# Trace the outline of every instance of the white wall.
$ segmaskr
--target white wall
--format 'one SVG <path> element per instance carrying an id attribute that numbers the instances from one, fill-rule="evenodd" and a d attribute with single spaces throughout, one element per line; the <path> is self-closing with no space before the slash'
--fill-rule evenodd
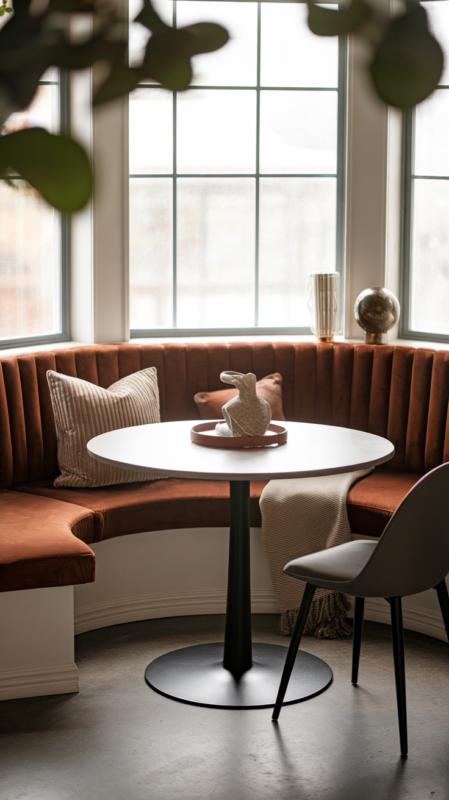
<path id="1" fill-rule="evenodd" d="M 93 545 L 97 560 L 97 577 L 95 583 L 74 587 L 75 607 L 75 633 L 124 622 L 169 616 L 181 616 L 200 614 L 225 613 L 226 600 L 229 533 L 227 528 L 200 528 L 141 533 L 109 540 Z M 265 554 L 262 546 L 260 529 L 251 529 L 251 580 L 253 613 L 278 613 Z"/>
<path id="2" fill-rule="evenodd" d="M 74 622 L 73 587 L 64 587 L 0 593 L 0 700 L 62 693 L 77 692 L 79 687 L 78 671 L 74 662 Z"/>
<path id="3" fill-rule="evenodd" d="M 128 286 L 128 98 L 122 98 L 92 110 L 92 99 L 94 88 L 103 75 L 103 64 L 93 69 L 71 74 L 71 115 L 72 135 L 85 146 L 94 166 L 94 195 L 87 208 L 72 218 L 72 340 L 82 343 L 101 343 L 129 341 Z M 83 33 L 90 20 L 78 19 L 74 22 L 73 35 Z M 118 0 L 117 4 L 127 14 L 127 0 Z"/>
<path id="4" fill-rule="evenodd" d="M 385 286 L 399 296 L 401 201 L 402 133 L 402 114 L 398 110 L 388 107 L 379 100 L 372 87 L 367 71 L 370 55 L 367 44 L 359 38 L 349 37 L 348 72 L 347 181 L 345 293 L 345 336 L 350 339 L 362 339 L 363 333 L 354 318 L 354 304 L 360 292 L 371 286 Z M 390 0 L 377 0 L 377 4 L 387 11 L 392 7 Z M 390 341 L 398 338 L 397 326 L 388 333 Z"/>

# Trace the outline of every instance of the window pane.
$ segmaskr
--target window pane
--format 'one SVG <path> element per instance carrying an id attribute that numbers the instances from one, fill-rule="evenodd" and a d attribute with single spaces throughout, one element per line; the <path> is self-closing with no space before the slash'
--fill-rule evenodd
<path id="1" fill-rule="evenodd" d="M 435 2 L 423 2 L 422 4 L 429 16 L 429 25 L 431 30 L 434 34 L 442 47 L 446 57 L 445 64 L 441 80 L 441 84 L 449 84 L 449 64 L 448 60 L 449 50 L 449 3 L 438 0 Z"/>
<path id="2" fill-rule="evenodd" d="M 8 132 L 13 132 L 21 129 L 35 127 L 42 127 L 53 133 L 59 132 L 59 87 L 56 85 L 40 85 L 32 102 L 25 110 L 12 114 L 5 123 L 5 127 Z"/>
<path id="3" fill-rule="evenodd" d="M 131 329 L 145 329 L 172 326 L 172 200 L 172 179 L 157 179 L 137 178 L 130 181 L 130 319 Z"/>
<path id="4" fill-rule="evenodd" d="M 172 173 L 173 169 L 173 101 L 171 93 L 160 89 L 150 89 L 142 88 L 135 91 L 130 95 L 129 106 L 129 146 L 130 174 L 137 174 Z"/>
<path id="5" fill-rule="evenodd" d="M 253 179 L 179 179 L 178 187 L 178 327 L 244 327 L 254 325 L 254 261 L 255 187 Z"/>
<path id="6" fill-rule="evenodd" d="M 228 29 L 231 38 L 224 48 L 212 53 L 193 58 L 194 84 L 225 86 L 250 86 L 256 84 L 257 76 L 257 4 L 236 2 L 210 2 L 200 0 L 195 2 L 179 2 L 177 6 L 177 26 L 181 27 L 203 21 L 219 23 Z"/>
<path id="7" fill-rule="evenodd" d="M 338 41 L 336 37 L 318 37 L 311 33 L 307 25 L 307 4 L 262 3 L 261 56 L 261 86 L 337 87 L 338 77 Z"/>
<path id="8" fill-rule="evenodd" d="M 192 90 L 178 97 L 178 172 L 183 173 L 218 173 L 255 172 L 256 116 L 256 91 L 237 91 L 228 90 L 213 91 Z"/>
<path id="9" fill-rule="evenodd" d="M 205 0 L 186 0 L 175 4 L 178 28 L 202 21 L 219 22 L 229 29 L 231 40 L 222 50 L 193 58 L 194 86 L 176 95 L 175 118 L 162 90 L 141 87 L 130 100 L 130 168 L 133 175 L 174 174 L 176 215 L 171 228 L 171 193 L 167 193 L 163 225 L 156 214 L 153 228 L 149 222 L 151 202 L 146 208 L 145 192 L 156 185 L 172 186 L 170 179 L 131 179 L 131 205 L 141 190 L 138 207 L 132 205 L 131 234 L 131 328 L 171 327 L 172 289 L 176 292 L 176 326 L 188 329 L 236 329 L 254 326 L 256 269 L 260 279 L 259 324 L 268 327 L 309 327 L 306 285 L 308 271 L 336 269 L 336 193 L 338 97 L 338 40 L 313 36 L 306 26 L 307 5 Z M 167 291 L 166 300 L 156 300 L 150 289 L 155 279 L 148 275 L 148 256 L 156 246 L 160 248 L 150 264 L 157 264 Z M 261 86 L 259 125 L 256 85 L 259 41 L 260 50 Z M 256 206 L 259 211 L 259 260 L 256 264 Z M 260 193 L 256 193 L 257 168 L 261 174 L 286 177 L 260 179 Z M 168 245 L 162 253 L 163 238 L 168 237 Z M 172 287 L 172 274 L 176 277 L 176 287 Z M 308 177 L 292 178 L 297 172 Z M 263 22 L 258 37 L 258 20 Z M 312 174 L 333 176 L 312 178 Z"/>
<path id="10" fill-rule="evenodd" d="M 38 196 L 34 189 L 28 187 L 21 181 L 14 181 L 14 189 L 0 180 L 0 214 L 2 221 L 0 228 L 0 295 L 2 299 L 2 311 L 0 315 L 0 339 L 46 335 L 61 332 L 60 285 L 60 255 L 59 236 L 60 216 Z"/>
<path id="11" fill-rule="evenodd" d="M 336 179 L 326 178 L 261 178 L 260 201 L 259 324 L 263 326 L 276 326 L 309 327 L 310 317 L 307 306 L 307 276 L 310 271 L 335 271 L 336 209 Z"/>
<path id="12" fill-rule="evenodd" d="M 413 239 L 413 256 L 411 276 L 412 295 L 411 300 L 411 319 L 412 329 L 449 335 L 448 293 L 449 279 L 449 181 L 438 181 L 414 180 L 414 217 L 412 221 Z"/>
<path id="13" fill-rule="evenodd" d="M 449 175 L 449 149 L 447 145 L 447 133 L 449 129 L 449 90 L 438 90 L 425 102 L 417 106 L 416 110 L 415 135 L 415 164 L 414 173 L 424 175 Z"/>
<path id="14" fill-rule="evenodd" d="M 260 168 L 261 172 L 276 173 L 336 173 L 337 131 L 337 107 L 338 97 L 336 92 L 324 92 L 266 91 L 261 93 L 261 125 Z"/>

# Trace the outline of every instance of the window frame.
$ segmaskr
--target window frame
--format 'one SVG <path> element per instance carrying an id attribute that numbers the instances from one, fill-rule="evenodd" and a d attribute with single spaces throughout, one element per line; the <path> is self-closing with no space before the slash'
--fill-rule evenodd
<path id="1" fill-rule="evenodd" d="M 415 147 L 416 107 L 402 112 L 402 170 L 401 227 L 400 288 L 399 297 L 401 308 L 401 315 L 399 325 L 399 339 L 447 343 L 449 339 L 449 334 L 442 334 L 414 329 L 411 325 L 412 260 L 413 256 L 412 235 L 412 222 L 414 214 L 414 195 L 413 188 L 416 178 L 413 173 Z M 449 180 L 449 177 L 431 176 L 426 176 L 426 179 L 441 180 Z M 440 90 L 449 91 L 449 84 L 441 84 L 436 91 Z"/>
<path id="2" fill-rule="evenodd" d="M 337 153 L 336 176 L 336 254 L 335 269 L 340 275 L 340 303 L 343 307 L 344 296 L 345 223 L 346 195 L 347 103 L 348 61 L 348 44 L 347 37 L 341 35 L 338 39 L 338 85 L 336 90 L 338 98 L 337 105 Z M 221 328 L 184 328 L 176 327 L 176 275 L 177 271 L 176 234 L 176 224 L 173 228 L 173 315 L 175 326 L 167 328 L 130 328 L 130 338 L 173 338 L 190 336 L 281 335 L 310 335 L 311 327 L 274 327 L 260 326 Z M 259 185 L 260 175 L 258 163 L 260 109 L 260 96 L 262 88 L 260 79 L 261 2 L 258 2 L 257 21 L 258 28 L 257 35 L 257 80 L 256 87 L 212 86 L 202 87 L 196 84 L 194 89 L 205 90 L 217 89 L 221 90 L 255 88 L 257 93 L 257 109 L 256 170 L 255 175 L 242 173 L 242 177 L 255 178 L 256 184 L 255 257 L 255 305 L 256 317 L 258 308 L 259 216 Z M 173 172 L 171 177 L 174 183 L 173 196 L 173 219 L 176 220 L 176 184 L 178 177 L 176 166 L 176 136 L 174 136 L 173 147 Z M 176 92 L 173 92 L 174 133 L 176 133 Z M 173 24 L 176 25 L 176 2 L 173 2 Z M 143 83 L 138 86 L 149 86 L 153 90 L 159 90 L 155 85 Z M 134 177 L 163 177 L 160 175 L 142 175 Z M 282 90 L 283 87 L 268 87 L 271 91 Z M 199 173 L 197 176 L 190 175 L 187 177 L 206 177 Z M 220 175 L 220 177 L 235 177 L 232 175 Z M 128 181 L 133 176 L 128 172 Z M 295 177 L 293 174 L 281 177 Z M 215 177 L 208 173 L 207 178 Z M 296 91 L 305 91 L 301 88 Z"/>
<path id="3" fill-rule="evenodd" d="M 71 279 L 71 214 L 61 213 L 61 236 L 60 240 L 61 252 L 61 270 L 60 293 L 61 321 L 61 331 L 57 333 L 15 338 L 0 339 L 0 348 L 5 349 L 69 341 L 71 337 L 71 295 L 70 291 Z M 70 135 L 71 122 L 70 113 L 70 73 L 66 70 L 60 70 L 59 75 L 60 134 L 65 135 Z M 53 84 L 54 81 L 39 81 L 39 85 Z"/>

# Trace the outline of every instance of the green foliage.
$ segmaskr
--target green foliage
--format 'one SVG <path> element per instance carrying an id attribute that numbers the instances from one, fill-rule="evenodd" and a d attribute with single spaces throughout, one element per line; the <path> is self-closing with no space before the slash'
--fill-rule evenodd
<path id="1" fill-rule="evenodd" d="M 382 101 L 402 109 L 407 109 L 423 101 L 435 90 L 441 77 L 444 61 L 442 49 L 429 30 L 426 12 L 418 2 L 402 14 L 392 19 L 381 13 L 380 9 L 369 6 L 364 0 L 352 0 L 349 7 L 336 10 L 324 8 L 309 0 L 309 26 L 312 32 L 322 36 L 331 36 L 356 33 L 371 42 L 373 53 L 369 69 L 375 90 Z"/>
<path id="2" fill-rule="evenodd" d="M 444 64 L 444 56 L 439 44 L 429 31 L 426 11 L 419 5 L 400 17 L 392 20 L 388 26 L 371 62 L 370 71 L 374 84 L 380 98 L 390 105 L 402 108 L 410 108 L 427 98 L 435 89 L 441 77 Z"/>
<path id="3" fill-rule="evenodd" d="M 141 63 L 132 67 L 127 66 L 127 28 L 125 20 L 120 19 L 112 0 L 47 0 L 46 9 L 34 14 L 30 0 L 14 0 L 13 15 L 7 0 L 0 0 L 0 16 L 9 15 L 0 30 L 0 128 L 11 114 L 27 107 L 35 95 L 40 77 L 51 66 L 68 70 L 83 70 L 100 61 L 109 63 L 109 73 L 96 91 L 93 104 L 98 105 L 128 94 L 144 79 L 157 82 L 169 90 L 182 91 L 187 90 L 192 78 L 192 56 L 220 49 L 229 39 L 227 31 L 220 25 L 204 22 L 176 29 L 164 23 L 148 0 L 135 20 L 151 32 Z M 439 44 L 429 31 L 426 11 L 418 4 L 392 19 L 365 0 L 352 0 L 348 7 L 335 10 L 322 7 L 309 0 L 309 28 L 319 36 L 361 35 L 371 43 L 372 56 L 369 68 L 375 90 L 383 101 L 400 108 L 408 108 L 428 97 L 438 84 L 443 68 L 443 55 Z M 11 170 L 20 175 L 39 191 L 48 202 L 63 211 L 76 211 L 87 202 L 91 192 L 92 178 L 87 157 L 81 147 L 66 137 L 52 136 L 39 128 L 8 133 L 0 137 L 0 178 L 7 180 Z M 67 33 L 71 14 L 89 14 L 93 19 L 94 34 L 84 42 L 72 42 Z"/>
<path id="4" fill-rule="evenodd" d="M 226 30 L 219 25 L 211 23 L 198 23 L 198 24 L 179 29 L 166 28 L 166 30 L 154 33 L 147 45 L 142 68 L 142 77 L 152 77 L 168 89 L 179 91 L 187 90 L 192 77 L 191 57 L 198 54 L 211 52 L 220 48 L 228 41 L 229 37 Z"/>
<path id="5" fill-rule="evenodd" d="M 0 17 L 5 15 L 5 13 L 12 13 L 12 8 L 8 7 L 7 6 L 7 0 L 2 0 L 2 2 L 0 6 Z"/>
<path id="6" fill-rule="evenodd" d="M 147 44 L 142 64 L 139 68 L 128 68 L 123 65 L 115 65 L 106 81 L 99 89 L 94 98 L 94 104 L 99 104 L 133 90 L 141 79 L 155 80 L 167 89 L 174 91 L 183 91 L 187 89 L 192 79 L 191 58 L 196 55 L 214 51 L 224 46 L 230 38 L 227 32 L 221 25 L 213 23 L 200 23 L 182 28 L 175 29 L 167 25 L 161 20 L 152 6 L 150 0 L 145 0 L 143 9 L 135 20 L 151 31 L 152 35 Z"/>
<path id="7" fill-rule="evenodd" d="M 0 127 L 12 113 L 26 108 L 34 98 L 41 76 L 50 66 L 73 71 L 85 69 L 100 61 L 110 64 L 110 73 L 97 90 L 93 103 L 97 105 L 130 93 L 143 78 L 159 82 L 168 89 L 181 91 L 187 89 L 192 77 L 191 59 L 194 55 L 213 51 L 223 46 L 228 40 L 228 33 L 222 26 L 210 23 L 201 23 L 181 29 L 174 29 L 162 22 L 148 0 L 137 20 L 152 32 L 141 66 L 127 67 L 127 25 L 118 16 L 114 6 L 92 0 L 50 0 L 45 10 L 36 16 L 30 12 L 30 0 L 14 0 L 14 15 L 0 31 Z M 36 188 L 49 203 L 64 212 L 79 210 L 88 201 L 92 186 L 92 177 L 87 157 L 81 147 L 68 138 L 51 135 L 39 128 L 8 133 L 0 137 L 0 177 L 6 180 L 9 170 L 16 172 Z M 89 13 L 93 18 L 95 33 L 86 41 L 74 44 L 67 35 L 69 15 Z M 7 0 L 0 0 L 0 17 L 12 9 L 6 8 Z"/>
<path id="8" fill-rule="evenodd" d="M 95 93 L 94 104 L 99 105 L 118 98 L 133 91 L 142 79 L 141 70 L 138 68 L 128 68 L 120 64 L 115 64 L 107 78 Z"/>
<path id="9" fill-rule="evenodd" d="M 47 202 L 63 212 L 70 213 L 77 211 L 84 207 L 90 197 L 92 189 L 92 176 L 88 159 L 83 149 L 76 143 L 67 137 L 53 135 L 40 128 L 31 128 L 0 137 L 0 176 L 7 179 L 9 174 L 18 174 L 39 191 Z"/>
<path id="10" fill-rule="evenodd" d="M 321 6 L 319 6 L 312 2 L 308 2 L 309 12 L 308 23 L 311 31 L 317 35 L 324 36 L 345 35 L 358 30 L 362 24 L 366 22 L 372 13 L 370 7 L 362 0 L 353 0 L 351 4 L 346 8 L 334 10 Z"/>

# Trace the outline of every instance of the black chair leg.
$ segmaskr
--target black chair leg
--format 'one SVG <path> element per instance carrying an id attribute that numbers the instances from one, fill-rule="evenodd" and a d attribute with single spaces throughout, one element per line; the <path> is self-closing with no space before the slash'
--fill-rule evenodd
<path id="1" fill-rule="evenodd" d="M 364 617 L 364 612 L 365 598 L 361 597 L 355 597 L 354 615 L 353 622 L 353 644 L 352 667 L 352 675 L 351 679 L 352 683 L 356 685 L 358 682 L 358 677 L 360 654 L 362 640 Z"/>
<path id="2" fill-rule="evenodd" d="M 448 590 L 444 578 L 438 585 L 434 587 L 437 593 L 447 636 L 449 641 L 449 597 Z"/>
<path id="3" fill-rule="evenodd" d="M 408 752 L 407 733 L 406 692 L 405 674 L 404 651 L 401 597 L 392 597 L 390 601 L 392 628 L 394 661 L 396 689 L 399 726 L 401 754 L 405 758 Z"/>
<path id="4" fill-rule="evenodd" d="M 297 653 L 315 591 L 315 586 L 307 582 L 302 601 L 288 651 L 285 664 L 272 717 L 275 722 L 278 719 L 296 658 Z"/>

